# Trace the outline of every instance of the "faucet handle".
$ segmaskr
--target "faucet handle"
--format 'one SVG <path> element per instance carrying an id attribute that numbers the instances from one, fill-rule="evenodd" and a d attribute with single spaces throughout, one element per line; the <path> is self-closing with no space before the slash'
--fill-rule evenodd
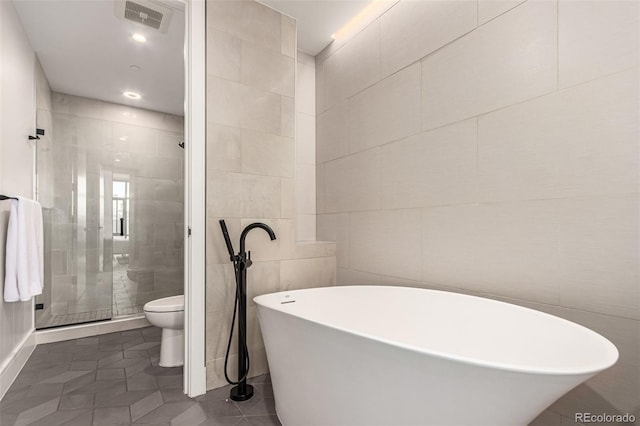
<path id="1" fill-rule="evenodd" d="M 252 265 L 251 256 L 251 251 L 248 251 L 247 254 L 246 266 L 244 267 L 248 268 Z"/>

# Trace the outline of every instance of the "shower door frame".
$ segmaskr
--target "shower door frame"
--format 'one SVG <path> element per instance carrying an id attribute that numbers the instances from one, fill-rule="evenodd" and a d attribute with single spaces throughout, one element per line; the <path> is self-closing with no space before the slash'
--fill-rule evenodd
<path id="1" fill-rule="evenodd" d="M 206 163 L 205 140 L 206 118 L 206 52 L 205 48 L 206 32 L 206 19 L 205 0 L 178 0 L 185 5 L 185 155 L 185 180 L 184 239 L 185 243 L 184 258 L 185 323 L 184 334 L 185 355 L 183 381 L 184 391 L 190 398 L 206 393 L 205 321 L 205 270 L 206 260 L 205 249 L 206 213 L 205 209 Z"/>

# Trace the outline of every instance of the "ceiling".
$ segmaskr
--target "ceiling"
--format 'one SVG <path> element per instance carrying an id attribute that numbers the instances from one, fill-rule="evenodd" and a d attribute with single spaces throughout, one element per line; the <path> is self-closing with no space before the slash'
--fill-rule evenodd
<path id="1" fill-rule="evenodd" d="M 298 32 L 298 49 L 314 56 L 324 49 L 332 40 L 331 35 L 348 22 L 369 4 L 372 0 L 259 0 L 263 3 L 296 19 Z"/>
<path id="2" fill-rule="evenodd" d="M 53 91 L 91 98 L 179 115 L 183 115 L 184 91 L 183 41 L 184 31 L 184 12 L 178 9 L 176 3 L 169 3 L 174 10 L 167 33 L 162 33 L 142 25 L 117 18 L 114 11 L 114 0 L 75 1 L 13 0 L 16 8 L 32 46 L 40 61 Z M 123 91 L 136 91 L 143 97 L 136 101 L 123 96 Z M 146 36 L 147 43 L 138 43 L 131 38 L 132 33 L 140 33 Z M 137 65 L 141 70 L 133 71 L 130 65 Z"/>
<path id="3" fill-rule="evenodd" d="M 117 18 L 115 14 L 115 0 L 13 0 L 16 8 L 34 50 L 54 91 L 179 115 L 183 115 L 184 83 L 183 48 L 184 26 L 184 13 L 179 2 L 168 0 L 160 2 L 174 9 L 167 33 L 162 33 L 136 23 Z M 260 0 L 265 4 L 295 18 L 298 30 L 298 48 L 314 56 L 332 42 L 331 35 L 358 14 L 372 0 Z M 134 100 L 123 97 L 123 91 L 134 91 L 141 94 L 142 99 Z M 135 33 L 146 35 L 147 43 L 138 43 L 130 37 Z M 132 70 L 131 65 L 139 67 L 138 71 Z"/>

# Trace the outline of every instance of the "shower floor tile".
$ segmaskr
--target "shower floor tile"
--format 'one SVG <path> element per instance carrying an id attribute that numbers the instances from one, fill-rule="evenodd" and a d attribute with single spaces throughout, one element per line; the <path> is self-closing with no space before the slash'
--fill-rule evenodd
<path id="1" fill-rule="evenodd" d="M 182 393 L 182 368 L 163 368 L 158 366 L 161 330 L 155 327 L 147 328 L 47 344 L 38 345 L 24 368 L 0 403 L 0 425 L 7 426 L 27 424 L 58 425 L 133 425 L 137 424 L 156 425 L 281 425 L 276 416 L 270 379 L 268 375 L 256 377 L 248 381 L 254 385 L 255 395 L 250 401 L 236 403 L 227 399 L 231 386 L 213 390 L 192 400 Z"/>

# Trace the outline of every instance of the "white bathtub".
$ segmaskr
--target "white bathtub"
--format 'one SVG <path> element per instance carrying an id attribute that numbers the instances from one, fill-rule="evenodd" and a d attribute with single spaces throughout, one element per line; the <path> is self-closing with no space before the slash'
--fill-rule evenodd
<path id="1" fill-rule="evenodd" d="M 278 417 L 285 426 L 395 425 L 526 425 L 555 400 L 577 385 L 614 364 L 619 356 L 616 347 L 602 336 L 584 327 L 548 314 L 493 300 L 447 292 L 399 287 L 370 286 L 320 288 L 273 293 L 255 298 L 272 379 Z"/>

